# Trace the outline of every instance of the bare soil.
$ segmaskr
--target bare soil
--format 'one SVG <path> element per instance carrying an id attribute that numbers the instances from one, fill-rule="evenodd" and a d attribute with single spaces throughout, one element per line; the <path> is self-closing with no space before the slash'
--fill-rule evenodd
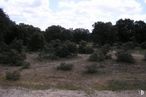
<path id="1" fill-rule="evenodd" d="M 73 91 L 71 90 L 58 90 L 54 89 L 44 90 L 31 90 L 27 89 L 17 88 L 4 89 L 0 88 L 0 97 L 146 97 L 146 94 L 142 95 L 141 96 L 139 90 L 127 91 L 93 91 L 89 93 L 89 92 L 82 91 L 78 90 Z"/>

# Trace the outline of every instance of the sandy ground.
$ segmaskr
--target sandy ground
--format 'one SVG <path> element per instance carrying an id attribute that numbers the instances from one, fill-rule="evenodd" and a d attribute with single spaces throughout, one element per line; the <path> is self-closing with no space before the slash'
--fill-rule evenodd
<path id="1" fill-rule="evenodd" d="M 76 90 L 75 91 L 69 90 L 58 90 L 54 89 L 44 90 L 32 90 L 19 88 L 15 89 L 14 88 L 12 89 L 13 88 L 9 89 L 4 89 L 0 88 L 0 97 L 146 97 L 146 94 L 142 95 L 141 96 L 138 90 L 127 91 L 129 90 L 125 91 L 96 91 L 88 92 Z"/>

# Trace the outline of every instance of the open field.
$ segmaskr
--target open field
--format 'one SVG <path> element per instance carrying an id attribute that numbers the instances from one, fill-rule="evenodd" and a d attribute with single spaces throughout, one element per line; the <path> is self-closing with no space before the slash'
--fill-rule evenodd
<path id="1" fill-rule="evenodd" d="M 49 60 L 42 61 L 38 60 L 36 52 L 31 54 L 27 54 L 27 61 L 31 63 L 31 65 L 29 69 L 27 69 L 21 70 L 21 79 L 17 81 L 6 81 L 4 77 L 6 71 L 14 70 L 18 70 L 21 68 L 19 67 L 11 67 L 1 66 L 0 69 L 0 86 L 4 87 L 11 86 L 18 87 L 18 86 L 27 88 L 36 89 L 44 89 L 55 88 L 59 89 L 76 90 L 86 90 L 84 91 L 93 90 L 129 90 L 146 89 L 146 66 L 145 61 L 141 60 L 143 59 L 143 55 L 139 53 L 133 53 L 134 58 L 136 59 L 136 63 L 134 64 L 118 63 L 114 60 L 110 60 L 110 59 L 103 62 L 98 63 L 96 62 L 92 62 L 88 61 L 89 54 L 80 54 L 76 57 L 73 58 L 54 60 L 55 61 Z M 62 71 L 56 70 L 56 66 L 62 62 L 71 63 L 74 65 L 73 70 L 69 71 Z M 93 64 L 95 63 L 100 66 L 99 67 L 99 72 L 95 74 L 87 74 L 83 71 L 85 71 L 85 66 L 90 65 L 88 64 Z"/>

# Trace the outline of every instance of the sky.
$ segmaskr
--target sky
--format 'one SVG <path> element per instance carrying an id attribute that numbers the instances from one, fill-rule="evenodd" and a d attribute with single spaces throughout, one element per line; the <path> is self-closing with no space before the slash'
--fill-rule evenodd
<path id="1" fill-rule="evenodd" d="M 12 20 L 16 22 L 17 24 L 22 23 L 33 25 L 33 26 L 41 28 L 43 30 L 52 25 L 60 25 L 66 28 L 85 28 L 90 30 L 94 28 L 92 26 L 95 22 L 100 21 L 107 22 L 111 21 L 114 25 L 115 24 L 117 20 L 122 19 L 128 18 L 136 20 L 141 20 L 146 21 L 146 0 L 0 0 L 0 6 L 10 18 Z"/>

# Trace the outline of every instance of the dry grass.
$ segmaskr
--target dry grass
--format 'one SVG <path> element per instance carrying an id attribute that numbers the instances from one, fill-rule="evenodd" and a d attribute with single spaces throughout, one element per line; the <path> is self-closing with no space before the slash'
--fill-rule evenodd
<path id="1" fill-rule="evenodd" d="M 72 90 L 85 89 L 96 89 L 98 90 L 109 89 L 108 87 L 109 81 L 114 80 L 124 81 L 127 80 L 135 80 L 146 81 L 146 67 L 145 62 L 140 60 L 144 57 L 138 54 L 133 55 L 137 62 L 137 63 L 129 65 L 117 63 L 113 60 L 107 60 L 104 62 L 99 63 L 93 62 L 89 62 L 88 59 L 89 55 L 85 54 L 81 54 L 74 58 L 66 59 L 62 59 L 55 61 L 47 60 L 43 61 L 39 61 L 37 58 L 37 54 L 27 54 L 27 61 L 31 63 L 31 64 L 30 68 L 21 71 L 21 78 L 19 81 L 13 82 L 5 81 L 4 79 L 4 75 L 6 71 L 20 69 L 20 67 L 0 67 L 0 85 L 3 86 L 20 86 L 28 88 L 37 89 L 46 89 L 51 88 L 68 89 Z M 99 70 L 103 72 L 99 74 L 88 75 L 83 73 L 87 65 L 93 64 L 96 63 L 97 65 L 101 65 L 101 63 L 103 67 L 99 68 Z M 55 66 L 59 64 L 63 62 L 74 64 L 74 69 L 71 71 L 63 72 L 65 71 L 57 71 Z M 135 89 L 137 88 L 136 86 Z"/>

